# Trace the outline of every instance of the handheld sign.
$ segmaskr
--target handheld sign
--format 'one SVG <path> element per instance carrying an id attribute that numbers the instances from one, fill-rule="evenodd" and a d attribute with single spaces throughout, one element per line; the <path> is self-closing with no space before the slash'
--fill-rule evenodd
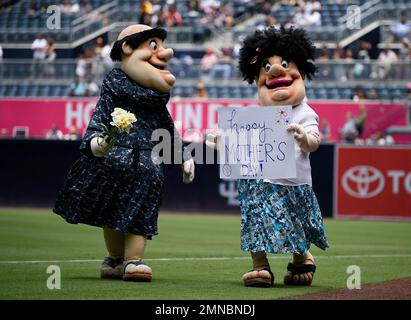
<path id="1" fill-rule="evenodd" d="M 274 107 L 220 107 L 218 110 L 218 126 L 221 131 L 221 135 L 219 148 L 220 178 L 225 179 L 283 179 L 296 177 L 296 169 L 294 139 L 292 134 L 287 132 L 286 128 L 291 122 L 291 118 L 292 106 L 276 106 Z"/>

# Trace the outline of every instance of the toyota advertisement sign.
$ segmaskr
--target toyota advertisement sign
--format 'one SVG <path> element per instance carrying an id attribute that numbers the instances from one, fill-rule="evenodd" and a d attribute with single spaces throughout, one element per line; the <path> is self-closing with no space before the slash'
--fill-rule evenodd
<path id="1" fill-rule="evenodd" d="M 341 217 L 404 217 L 411 218 L 411 147 L 378 147 L 336 146 L 335 165 L 335 199 L 334 203 L 336 216 Z"/>

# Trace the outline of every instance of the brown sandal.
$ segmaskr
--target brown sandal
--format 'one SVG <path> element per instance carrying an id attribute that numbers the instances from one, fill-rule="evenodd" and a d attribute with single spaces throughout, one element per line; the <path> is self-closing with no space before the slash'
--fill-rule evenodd
<path id="1" fill-rule="evenodd" d="M 311 261 L 313 264 L 302 264 L 297 265 L 290 262 L 287 267 L 288 271 L 284 277 L 284 285 L 291 285 L 310 286 L 312 282 L 316 270 L 316 266 L 311 258 L 304 261 Z"/>
<path id="2" fill-rule="evenodd" d="M 262 268 L 264 269 L 253 269 L 248 272 L 245 274 L 243 276 L 244 285 L 248 287 L 272 287 L 274 283 L 274 276 L 270 269 L 266 268 Z"/>

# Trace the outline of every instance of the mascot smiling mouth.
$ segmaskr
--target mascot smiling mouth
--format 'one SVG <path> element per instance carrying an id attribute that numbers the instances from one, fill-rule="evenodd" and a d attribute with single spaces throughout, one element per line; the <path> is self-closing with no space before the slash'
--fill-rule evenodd
<path id="1" fill-rule="evenodd" d="M 288 87 L 289 87 L 293 84 L 293 80 L 285 79 L 276 79 L 271 81 L 270 81 L 267 83 L 266 81 L 266 87 L 270 90 L 275 90 L 282 89 Z"/>
<path id="2" fill-rule="evenodd" d="M 148 62 L 150 65 L 159 70 L 164 71 L 169 71 L 164 68 L 168 67 L 166 66 L 155 65 L 154 63 Z"/>

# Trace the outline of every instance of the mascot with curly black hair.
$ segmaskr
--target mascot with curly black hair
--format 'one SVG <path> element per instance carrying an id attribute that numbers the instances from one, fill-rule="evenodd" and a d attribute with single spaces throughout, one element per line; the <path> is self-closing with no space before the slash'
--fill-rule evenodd
<path id="1" fill-rule="evenodd" d="M 313 255 L 309 251 L 311 243 L 324 250 L 328 244 L 318 203 L 312 187 L 311 171 L 309 154 L 317 149 L 320 143 L 320 137 L 318 127 L 319 119 L 316 113 L 305 101 L 306 96 L 304 78 L 311 80 L 316 71 L 314 60 L 315 48 L 304 29 L 282 27 L 259 30 L 246 38 L 240 51 L 239 68 L 244 78 L 249 84 L 256 83 L 258 90 L 258 98 L 261 106 L 292 106 L 292 122 L 286 129 L 293 134 L 295 141 L 297 175 L 295 179 L 239 180 L 238 188 L 242 215 L 241 228 L 241 249 L 251 253 L 254 268 L 243 275 L 244 286 L 263 287 L 271 287 L 274 283 L 274 277 L 267 258 L 267 253 L 293 253 L 292 259 L 288 264 L 284 280 L 285 285 L 311 285 L 316 268 Z M 218 148 L 218 135 L 209 135 L 206 142 L 210 147 Z"/>

